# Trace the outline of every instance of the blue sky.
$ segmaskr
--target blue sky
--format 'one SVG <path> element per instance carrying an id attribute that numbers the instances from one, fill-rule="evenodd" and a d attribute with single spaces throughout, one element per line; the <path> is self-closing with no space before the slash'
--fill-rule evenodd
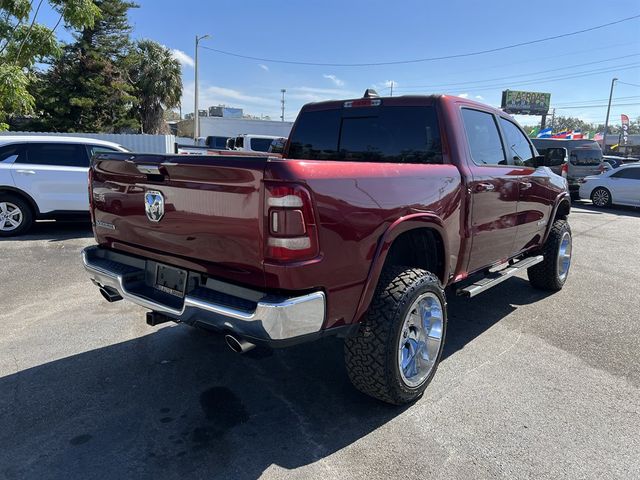
<path id="1" fill-rule="evenodd" d="M 409 1 L 270 1 L 138 0 L 140 8 L 131 11 L 134 38 L 151 38 L 172 49 L 183 64 L 184 85 L 183 114 L 193 110 L 194 35 L 211 34 L 201 45 L 250 56 L 322 63 L 351 63 L 380 62 L 450 55 L 493 48 L 579 30 L 640 13 L 640 3 L 636 0 L 585 1 L 574 3 L 545 4 L 512 0 L 478 2 L 455 0 L 443 2 Z M 374 86 L 382 94 L 389 94 L 388 82 L 395 82 L 394 95 L 405 93 L 444 93 L 467 96 L 497 106 L 503 88 L 549 92 L 557 114 L 578 116 L 587 121 L 604 122 L 607 107 L 568 108 L 577 106 L 606 104 L 612 76 L 630 83 L 640 84 L 640 19 L 570 37 L 473 57 L 400 65 L 361 68 L 289 65 L 242 59 L 202 49 L 200 53 L 200 108 L 221 104 L 244 108 L 246 114 L 280 116 L 280 88 L 287 88 L 286 120 L 293 120 L 299 108 L 307 102 L 333 98 L 359 97 L 366 88 Z M 640 116 L 640 87 L 617 84 L 613 104 L 631 104 L 612 108 L 612 123 L 619 123 L 620 112 L 635 118 Z M 557 80 L 549 78 L 586 72 L 582 77 Z M 519 116 L 520 123 L 536 123 L 540 118 Z M 46 11 L 42 19 L 48 23 L 56 20 Z"/>

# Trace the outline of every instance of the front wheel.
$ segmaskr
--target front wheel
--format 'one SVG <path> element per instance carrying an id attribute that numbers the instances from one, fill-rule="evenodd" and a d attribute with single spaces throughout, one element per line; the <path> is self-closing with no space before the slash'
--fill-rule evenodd
<path id="1" fill-rule="evenodd" d="M 420 269 L 409 269 L 405 267 L 395 267 L 384 272 L 381 278 L 376 295 L 356 336 L 345 340 L 345 358 L 348 374 L 353 385 L 362 392 L 385 402 L 398 405 L 414 401 L 422 395 L 435 373 L 442 354 L 447 323 L 446 302 L 444 291 L 437 277 L 431 273 Z"/>
<path id="2" fill-rule="evenodd" d="M 568 277 L 572 256 L 572 236 L 570 226 L 566 220 L 556 220 L 553 224 L 550 232 L 542 252 L 545 260 L 529 268 L 527 271 L 530 282 L 534 287 L 545 290 L 558 291 L 563 287 Z"/>
<path id="3" fill-rule="evenodd" d="M 0 237 L 17 236 L 27 231 L 31 226 L 33 222 L 33 215 L 30 207 L 23 199 L 17 196 L 9 194 L 0 194 Z"/>

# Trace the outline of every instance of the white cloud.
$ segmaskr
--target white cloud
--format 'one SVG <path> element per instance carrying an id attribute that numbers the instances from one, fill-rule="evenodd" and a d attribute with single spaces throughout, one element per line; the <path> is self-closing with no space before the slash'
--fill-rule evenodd
<path id="1" fill-rule="evenodd" d="M 262 70 L 267 71 L 269 71 L 269 67 L 267 65 L 263 64 L 259 64 L 259 66 Z"/>
<path id="2" fill-rule="evenodd" d="M 195 63 L 192 57 L 191 57 L 183 51 L 176 49 L 170 49 L 171 53 L 174 58 L 180 62 L 183 67 L 194 67 Z"/>
<path id="3" fill-rule="evenodd" d="M 324 79 L 328 79 L 331 81 L 338 87 L 343 87 L 345 84 L 345 82 L 337 77 L 336 75 L 330 74 L 323 74 Z"/>
<path id="4" fill-rule="evenodd" d="M 483 100 L 484 98 L 484 97 L 480 95 L 476 95 L 475 98 L 475 99 L 479 100 Z"/>
<path id="5" fill-rule="evenodd" d="M 462 98 L 466 98 L 465 99 L 469 97 L 469 94 L 467 93 L 463 93 L 456 95 L 460 97 Z"/>

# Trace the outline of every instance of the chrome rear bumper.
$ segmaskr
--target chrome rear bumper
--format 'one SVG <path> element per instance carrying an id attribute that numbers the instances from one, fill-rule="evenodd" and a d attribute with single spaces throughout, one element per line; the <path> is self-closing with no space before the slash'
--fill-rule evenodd
<path id="1" fill-rule="evenodd" d="M 183 298 L 168 294 L 152 287 L 156 262 L 118 252 L 98 246 L 84 248 L 82 253 L 84 266 L 95 284 L 113 289 L 124 299 L 148 309 L 164 314 L 176 321 L 188 323 L 201 323 L 216 329 L 228 331 L 256 340 L 273 341 L 287 340 L 321 331 L 325 315 L 325 294 L 319 291 L 295 297 L 280 297 L 215 281 L 216 289 L 210 288 L 209 282 L 203 285 L 200 273 L 189 271 L 188 292 Z"/>

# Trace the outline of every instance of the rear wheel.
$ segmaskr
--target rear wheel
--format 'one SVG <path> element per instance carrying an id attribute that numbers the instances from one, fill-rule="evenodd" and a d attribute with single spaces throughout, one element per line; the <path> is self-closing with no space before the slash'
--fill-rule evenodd
<path id="1" fill-rule="evenodd" d="M 362 392 L 385 402 L 398 405 L 414 401 L 421 396 L 434 375 L 441 357 L 446 330 L 446 302 L 443 289 L 437 277 L 426 270 L 396 267 L 386 271 L 381 278 L 376 295 L 366 315 L 365 320 L 356 336 L 345 341 L 345 358 L 348 374 L 354 386 Z"/>
<path id="2" fill-rule="evenodd" d="M 4 237 L 20 235 L 28 230 L 31 226 L 33 222 L 33 214 L 29 205 L 21 198 L 17 196 L 9 194 L 0 194 L 0 236 Z"/>
<path id="3" fill-rule="evenodd" d="M 547 240 L 543 249 L 544 260 L 542 262 L 530 267 L 527 271 L 530 282 L 534 287 L 541 289 L 555 291 L 561 290 L 568 276 L 571 263 L 572 253 L 572 238 L 570 226 L 566 220 L 556 220 L 553 224 Z"/>
<path id="4" fill-rule="evenodd" d="M 608 189 L 602 187 L 598 187 L 594 189 L 591 195 L 591 199 L 593 203 L 596 207 L 602 208 L 611 206 L 612 203 L 611 194 Z"/>

